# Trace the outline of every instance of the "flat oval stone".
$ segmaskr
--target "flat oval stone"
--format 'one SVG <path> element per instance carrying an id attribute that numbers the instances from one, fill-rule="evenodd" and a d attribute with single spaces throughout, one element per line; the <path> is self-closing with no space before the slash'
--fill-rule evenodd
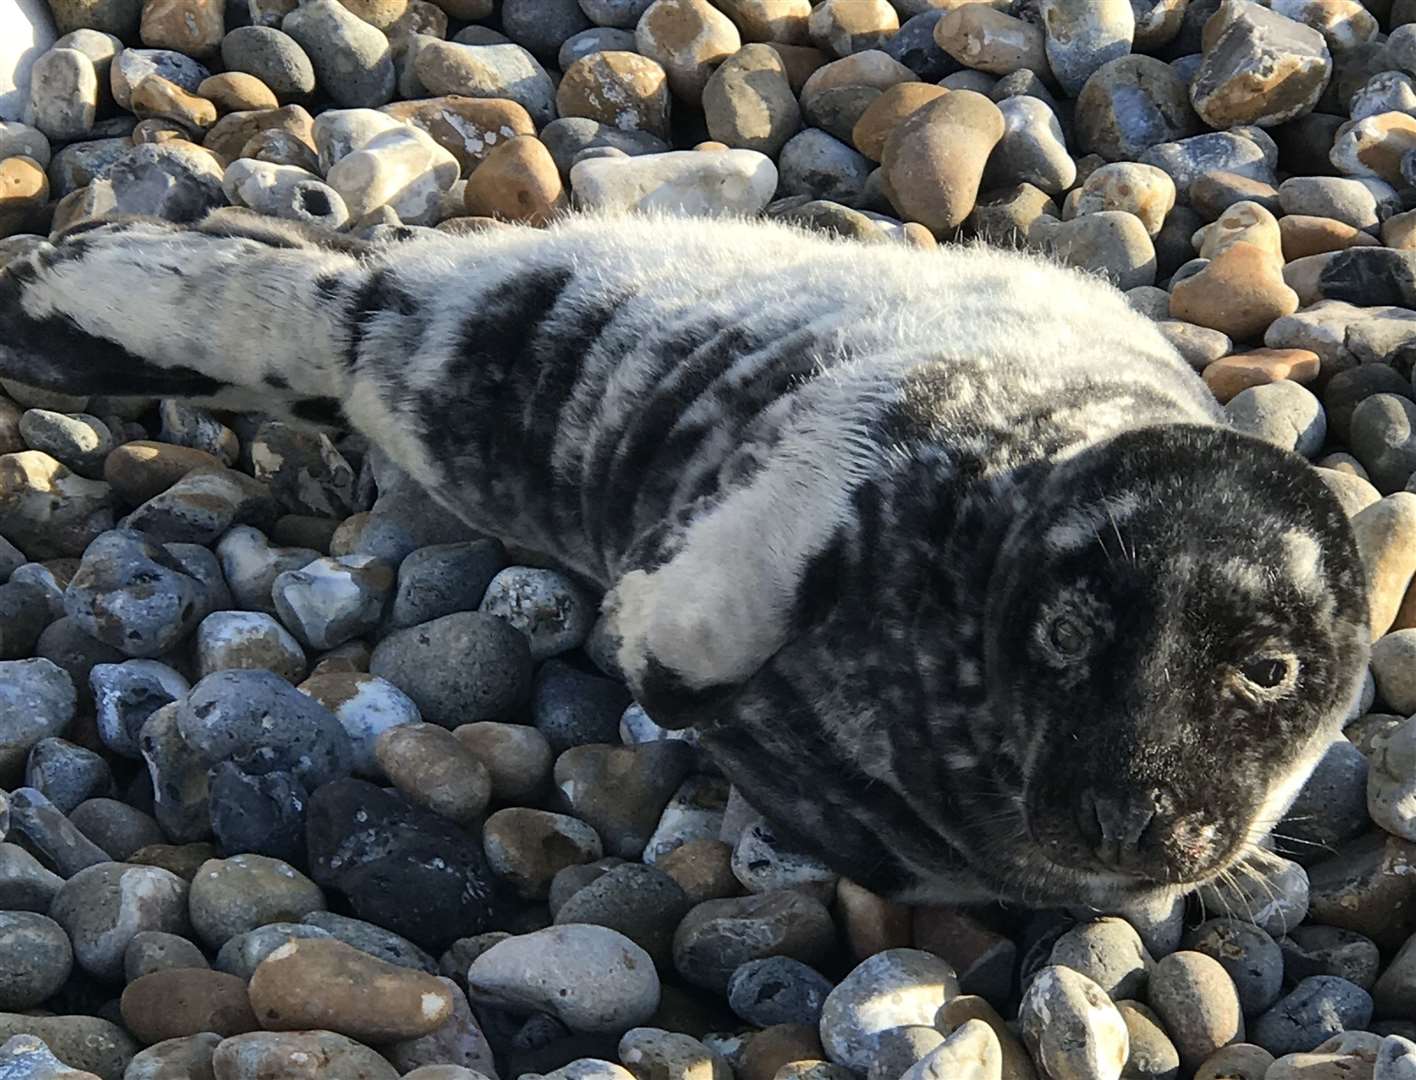
<path id="1" fill-rule="evenodd" d="M 869 1066 L 875 1038 L 884 1030 L 910 1024 L 930 1025 L 942 1005 L 960 993 L 953 969 L 938 957 L 916 949 L 890 949 L 872 956 L 853 968 L 828 996 L 823 1007 L 820 1023 L 821 1042 L 832 1061 L 863 1073 Z"/>
<path id="2" fill-rule="evenodd" d="M 147 1044 L 209 1032 L 227 1036 L 258 1030 L 260 1026 L 247 998 L 246 985 L 242 979 L 221 972 L 191 968 L 176 968 L 144 975 L 128 984 L 122 993 L 121 1008 L 124 1023 L 134 1035 Z"/>

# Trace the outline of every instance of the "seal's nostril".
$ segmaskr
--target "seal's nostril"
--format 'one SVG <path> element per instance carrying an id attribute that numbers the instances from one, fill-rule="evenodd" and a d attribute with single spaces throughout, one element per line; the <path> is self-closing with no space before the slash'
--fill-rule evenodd
<path id="1" fill-rule="evenodd" d="M 1093 844 L 1096 855 L 1105 864 L 1118 867 L 1131 865 L 1139 855 L 1142 842 L 1155 824 L 1158 806 L 1154 793 L 1102 795 L 1089 788 L 1079 797 L 1084 834 Z"/>

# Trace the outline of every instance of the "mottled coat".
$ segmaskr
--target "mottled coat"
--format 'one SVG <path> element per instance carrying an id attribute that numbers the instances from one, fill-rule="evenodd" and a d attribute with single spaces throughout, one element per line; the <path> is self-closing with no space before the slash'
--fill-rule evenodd
<path id="1" fill-rule="evenodd" d="M 998 895 L 1053 901 L 1098 898 L 1205 878 L 1238 856 L 1289 801 L 1349 702 L 1366 643 L 1363 587 L 1342 511 L 1302 460 L 1227 431 L 1211 395 L 1151 324 L 1105 283 L 1021 254 L 844 243 L 769 224 L 594 218 L 375 248 L 221 214 L 196 230 L 141 222 L 96 227 L 11 263 L 0 275 L 0 374 L 88 393 L 184 396 L 225 408 L 256 408 L 362 432 L 469 524 L 545 554 L 603 586 L 618 662 L 636 695 L 661 724 L 698 725 L 731 777 L 778 825 L 862 883 L 901 897 L 958 900 Z M 1286 665 L 1287 691 L 1243 682 L 1254 657 Z"/>

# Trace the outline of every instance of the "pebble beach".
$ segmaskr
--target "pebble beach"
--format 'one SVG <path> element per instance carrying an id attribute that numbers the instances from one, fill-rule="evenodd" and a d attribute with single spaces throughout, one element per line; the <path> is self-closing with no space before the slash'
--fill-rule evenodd
<path id="1" fill-rule="evenodd" d="M 911 907 L 880 898 L 781 841 L 686 731 L 663 729 L 633 701 L 608 652 L 596 594 L 581 581 L 452 518 L 360 436 L 148 398 L 63 396 L 0 378 L 0 1080 L 1416 1080 L 1416 0 L 37 0 L 0 2 L 0 267 L 83 221 L 125 213 L 189 223 L 225 206 L 393 245 L 427 234 L 532 227 L 587 210 L 775 219 L 857 244 L 985 244 L 1026 249 L 1112 280 L 1202 377 L 1236 428 L 1308 458 L 1349 514 L 1371 590 L 1371 669 L 1344 729 L 1256 860 L 1192 896 L 1127 910 Z"/>

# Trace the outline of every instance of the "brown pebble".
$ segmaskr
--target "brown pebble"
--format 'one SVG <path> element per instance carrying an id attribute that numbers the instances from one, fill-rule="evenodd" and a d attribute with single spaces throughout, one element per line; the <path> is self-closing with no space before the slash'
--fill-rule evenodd
<path id="1" fill-rule="evenodd" d="M 804 45 L 809 43 L 808 19 L 812 8 L 812 0 L 715 0 L 715 5 L 728 15 L 737 27 L 744 42 L 767 42 Z"/>
<path id="2" fill-rule="evenodd" d="M 469 215 L 490 217 L 542 226 L 567 207 L 567 199 L 559 172 L 552 157 L 540 140 L 532 136 L 520 136 L 496 147 L 468 178 L 465 193 L 465 207 Z"/>
<path id="3" fill-rule="evenodd" d="M 1308 256 L 1343 250 L 1356 246 L 1375 246 L 1379 241 L 1369 233 L 1334 219 L 1307 215 L 1286 215 L 1279 219 L 1283 258 L 1288 262 Z"/>
<path id="4" fill-rule="evenodd" d="M 527 807 L 507 807 L 491 815 L 483 826 L 482 843 L 488 862 L 495 873 L 527 899 L 545 899 L 556 873 L 569 866 L 592 862 L 603 856 L 603 846 L 595 830 L 577 818 Z"/>
<path id="5" fill-rule="evenodd" d="M 700 104 L 704 88 L 715 67 L 741 47 L 742 41 L 736 27 L 728 17 L 705 0 L 653 0 L 635 25 L 635 41 L 638 52 L 662 65 L 674 95 L 695 106 Z"/>
<path id="6" fill-rule="evenodd" d="M 148 440 L 136 440 L 115 448 L 105 457 L 103 478 L 121 499 L 136 506 L 166 490 L 194 469 L 206 467 L 220 468 L 222 463 L 212 455 L 201 450 Z"/>
<path id="7" fill-rule="evenodd" d="M 887 138 L 898 124 L 909 118 L 921 107 L 948 93 L 945 88 L 925 82 L 905 82 L 889 87 L 869 105 L 856 122 L 852 132 L 852 142 L 859 151 L 872 161 L 881 162 Z"/>
<path id="8" fill-rule="evenodd" d="M 909 907 L 884 898 L 843 877 L 837 880 L 833 913 L 843 930 L 852 957 L 858 962 L 887 949 L 910 947 L 912 938 L 912 913 Z"/>
<path id="9" fill-rule="evenodd" d="M 224 114 L 231 112 L 279 108 L 279 102 L 274 93 L 259 79 L 245 72 L 233 71 L 211 76 L 199 83 L 196 93 L 214 104 L 219 113 Z"/>
<path id="10" fill-rule="evenodd" d="M 25 156 L 15 156 L 0 160 L 0 212 L 22 207 L 26 208 L 42 206 L 48 199 L 50 188 L 45 171 L 35 160 Z"/>
<path id="11" fill-rule="evenodd" d="M 808 45 L 789 45 L 771 41 L 770 45 L 783 60 L 789 83 L 794 94 L 800 95 L 811 75 L 831 61 L 831 57 L 823 51 Z"/>
<path id="12" fill-rule="evenodd" d="M 1179 951 L 1162 958 L 1151 973 L 1148 984 L 1148 994 L 1151 1006 L 1160 1017 L 1187 1070 L 1196 1068 L 1222 1046 L 1244 1040 L 1244 1021 L 1234 983 L 1223 967 L 1209 955 L 1191 951 Z"/>
<path id="13" fill-rule="evenodd" d="M 261 1025 L 269 1030 L 330 1030 L 368 1043 L 420 1037 L 438 1029 L 453 1013 L 454 1002 L 448 988 L 434 976 L 386 962 L 333 938 L 294 939 L 269 954 L 257 967 L 249 983 L 249 1000 Z"/>
<path id="14" fill-rule="evenodd" d="M 176 84 L 156 74 L 144 77 L 131 92 L 131 109 L 137 116 L 173 121 L 193 130 L 204 131 L 217 121 L 217 109 L 212 102 L 188 92 Z"/>
<path id="15" fill-rule="evenodd" d="M 722 63 L 707 81 L 703 96 L 705 120 L 709 133 L 718 141 L 732 147 L 756 150 L 775 158 L 788 139 L 801 127 L 801 111 L 789 79 L 785 63 L 777 50 L 766 44 L 748 44 Z"/>
<path id="16" fill-rule="evenodd" d="M 1395 214 L 1381 224 L 1381 241 L 1385 246 L 1402 250 L 1416 249 L 1416 210 Z"/>
<path id="17" fill-rule="evenodd" d="M 806 24 L 812 44 L 839 57 L 881 47 L 899 30 L 899 17 L 894 7 L 886 0 L 824 0 L 813 7 Z"/>
<path id="18" fill-rule="evenodd" d="M 173 50 L 198 59 L 204 59 L 215 54 L 226 31 L 224 0 L 145 0 L 142 7 L 140 33 L 142 44 L 150 48 Z"/>
<path id="19" fill-rule="evenodd" d="M 536 128 L 524 106 L 510 100 L 473 98 L 452 95 L 393 103 L 379 110 L 425 131 L 441 146 L 457 158 L 463 175 L 469 175 L 495 148 L 520 135 L 535 135 Z"/>
<path id="20" fill-rule="evenodd" d="M 313 149 L 313 116 L 300 105 L 287 105 L 279 109 L 259 110 L 231 113 L 219 119 L 204 136 L 202 145 L 222 159 L 233 160 L 239 156 L 243 147 L 260 132 L 270 130 L 286 131 Z"/>
<path id="21" fill-rule="evenodd" d="M 194 879 L 200 867 L 217 856 L 216 848 L 209 843 L 198 842 L 189 844 L 175 845 L 158 844 L 145 846 L 127 856 L 126 863 L 155 866 L 164 869 L 189 882 Z"/>
<path id="22" fill-rule="evenodd" d="M 383 732 L 375 742 L 374 757 L 392 783 L 412 801 L 464 826 L 473 824 L 485 810 L 491 794 L 491 778 L 485 767 L 449 730 L 432 723 L 399 724 Z"/>
<path id="23" fill-rule="evenodd" d="M 1352 517 L 1352 526 L 1366 573 L 1371 621 L 1371 639 L 1375 641 L 1386 633 L 1392 625 L 1408 587 L 1416 574 L 1416 494 L 1396 491 Z"/>
<path id="24" fill-rule="evenodd" d="M 732 847 L 716 839 L 697 839 L 688 841 L 657 861 L 656 866 L 675 880 L 692 904 L 740 895 L 743 888 L 731 869 Z"/>
<path id="25" fill-rule="evenodd" d="M 488 721 L 480 721 L 456 727 L 453 734 L 488 768 L 492 781 L 493 796 L 498 802 L 521 803 L 535 798 L 549 780 L 552 772 L 553 755 L 546 737 L 537 729 L 528 725 Z"/>
<path id="26" fill-rule="evenodd" d="M 248 1002 L 246 983 L 237 976 L 218 971 L 189 968 L 174 968 L 143 975 L 127 985 L 121 996 L 121 1008 L 124 1024 L 143 1043 L 150 1044 L 209 1031 L 228 1037 L 261 1028 Z"/>
<path id="27" fill-rule="evenodd" d="M 936 22 L 933 32 L 935 43 L 953 58 L 970 69 L 1002 76 L 1024 68 L 1043 75 L 1050 74 L 1042 29 L 1037 25 L 995 9 L 984 3 L 968 3 L 954 7 Z"/>
<path id="28" fill-rule="evenodd" d="M 1265 330 L 1275 319 L 1295 313 L 1299 306 L 1299 295 L 1286 284 L 1272 254 L 1259 246 L 1240 241 L 1223 250 L 1199 272 L 1175 285 L 1171 291 L 1170 313 L 1171 317 L 1218 330 L 1239 342 L 1260 338 Z"/>
<path id="29" fill-rule="evenodd" d="M 1317 354 L 1306 349 L 1262 348 L 1220 358 L 1207 366 L 1202 373 L 1202 377 L 1220 403 L 1225 403 L 1245 389 L 1286 379 L 1303 384 L 1311 383 L 1319 374 L 1320 360 Z"/>
<path id="30" fill-rule="evenodd" d="M 996 105 L 985 96 L 969 91 L 953 91 L 921 107 L 907 120 L 896 127 L 886 142 L 882 158 L 891 201 L 903 217 L 919 222 L 937 235 L 957 228 L 972 211 L 987 158 L 1004 134 L 1004 118 Z"/>
<path id="31" fill-rule="evenodd" d="M 1195 1080 L 1263 1080 L 1269 1067 L 1274 1061 L 1273 1055 L 1257 1045 L 1246 1043 L 1235 1043 L 1218 1050 L 1201 1064 L 1195 1073 Z"/>
<path id="32" fill-rule="evenodd" d="M 1191 183 L 1189 191 L 1190 204 L 1199 212 L 1209 218 L 1216 218 L 1237 201 L 1257 202 L 1276 216 L 1281 210 L 1277 189 L 1266 182 L 1224 170 L 1216 170 L 1202 174 Z"/>
<path id="33" fill-rule="evenodd" d="M 1402 157 L 1409 151 L 1416 148 L 1416 118 L 1401 112 L 1386 112 L 1344 125 L 1339 129 L 1331 153 L 1331 160 L 1345 175 L 1376 177 L 1398 186 L 1404 186 L 1400 165 Z"/>
<path id="34" fill-rule="evenodd" d="M 290 132 L 279 130 L 267 130 L 255 134 L 239 152 L 239 156 L 272 163 L 294 166 L 318 175 L 320 171 L 317 154 L 306 142 Z"/>
<path id="35" fill-rule="evenodd" d="M 556 100 L 559 116 L 588 118 L 617 129 L 645 131 L 667 139 L 669 133 L 670 96 L 667 72 L 653 59 L 631 52 L 612 50 L 594 52 L 577 60 L 567 68 L 557 89 Z"/>
<path id="36" fill-rule="evenodd" d="M 253 1032 L 223 1040 L 213 1054 L 212 1063 L 216 1080 L 371 1080 L 398 1080 L 398 1071 L 374 1050 L 346 1037 L 330 1031 L 283 1031 L 279 1032 Z"/>
<path id="37" fill-rule="evenodd" d="M 135 125 L 132 135 L 134 145 L 149 143 L 157 144 L 175 141 L 191 141 L 191 131 L 173 121 L 162 119 L 144 119 Z"/>
<path id="38" fill-rule="evenodd" d="M 826 1058 L 816 1027 L 805 1024 L 779 1024 L 762 1029 L 753 1035 L 743 1055 L 740 1070 L 741 1080 L 773 1080 L 779 1069 L 790 1063 L 822 1061 Z"/>

